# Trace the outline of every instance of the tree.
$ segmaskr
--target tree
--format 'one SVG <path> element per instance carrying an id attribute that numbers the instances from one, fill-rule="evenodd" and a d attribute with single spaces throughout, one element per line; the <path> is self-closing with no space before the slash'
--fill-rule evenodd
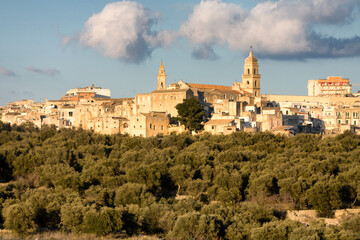
<path id="1" fill-rule="evenodd" d="M 3 215 L 5 216 L 5 220 L 4 225 L 6 229 L 14 230 L 17 233 L 21 234 L 25 234 L 36 229 L 36 225 L 34 219 L 34 215 L 30 210 L 28 206 L 24 203 L 20 203 L 18 204 L 14 204 L 8 207 L 3 209 Z"/>
<path id="2" fill-rule="evenodd" d="M 178 121 L 183 125 L 185 126 L 185 129 L 197 132 L 203 129 L 203 125 L 201 124 L 203 117 L 205 113 L 203 108 L 197 99 L 193 97 L 193 98 L 183 100 L 183 103 L 177 104 L 175 108 L 179 111 L 178 112 L 179 117 L 173 118 Z"/>

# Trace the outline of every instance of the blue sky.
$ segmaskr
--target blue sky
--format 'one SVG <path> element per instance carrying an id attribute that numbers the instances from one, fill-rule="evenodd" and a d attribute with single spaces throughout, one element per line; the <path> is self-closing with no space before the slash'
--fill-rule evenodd
<path id="1" fill-rule="evenodd" d="M 181 79 L 185 82 L 230 85 L 235 81 L 241 81 L 244 59 L 248 55 L 249 45 L 253 45 L 254 53 L 259 59 L 261 79 L 261 93 L 307 95 L 307 80 L 337 76 L 348 77 L 352 83 L 360 83 L 360 29 L 359 0 L 298 0 L 262 1 L 258 0 L 228 1 L 188 1 L 144 0 L 140 1 L 70 0 L 0 0 L 0 105 L 4 105 L 8 102 L 24 99 L 33 99 L 38 102 L 46 99 L 59 99 L 70 88 L 89 86 L 93 83 L 97 86 L 111 89 L 113 98 L 132 97 L 137 93 L 151 92 L 156 86 L 156 76 L 161 59 L 163 60 L 169 84 Z M 353 87 L 353 91 L 357 91 L 359 87 Z"/>

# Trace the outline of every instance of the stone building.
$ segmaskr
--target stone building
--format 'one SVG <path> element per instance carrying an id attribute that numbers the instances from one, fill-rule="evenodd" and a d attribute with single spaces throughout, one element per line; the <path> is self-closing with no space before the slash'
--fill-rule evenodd
<path id="1" fill-rule="evenodd" d="M 326 79 L 310 80 L 308 82 L 308 96 L 342 96 L 351 95 L 351 90 L 352 86 L 349 81 L 349 79 L 345 79 L 341 77 L 337 76 L 331 76 Z"/>
<path id="2" fill-rule="evenodd" d="M 133 136 L 149 137 L 154 136 L 158 134 L 162 134 L 164 135 L 168 134 L 169 120 L 167 113 L 163 112 L 152 112 L 148 113 L 141 113 L 134 116 L 130 117 L 129 126 L 129 134 Z"/>
<path id="3" fill-rule="evenodd" d="M 227 135 L 233 133 L 237 131 L 236 126 L 235 119 L 213 119 L 205 123 L 204 127 L 204 131 L 213 134 L 222 134 Z"/>

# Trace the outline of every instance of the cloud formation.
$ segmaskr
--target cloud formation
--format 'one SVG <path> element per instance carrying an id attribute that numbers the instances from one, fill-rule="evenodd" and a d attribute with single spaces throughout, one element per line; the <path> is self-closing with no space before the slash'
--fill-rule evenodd
<path id="1" fill-rule="evenodd" d="M 193 56 L 198 59 L 208 59 L 213 60 L 219 58 L 213 48 L 219 45 L 224 46 L 236 51 L 247 52 L 252 45 L 256 51 L 257 56 L 275 59 L 333 58 L 340 57 L 360 56 L 360 37 L 355 34 L 349 37 L 339 38 L 322 34 L 316 30 L 324 26 L 331 26 L 340 27 L 353 22 L 358 17 L 360 0 L 271 0 L 261 1 L 252 9 L 245 9 L 241 5 L 233 3 L 227 3 L 220 0 L 202 0 L 193 9 L 187 20 L 180 26 L 178 31 L 170 31 L 166 30 L 158 31 L 152 30 L 160 18 L 158 13 L 154 13 L 139 3 L 130 1 L 114 2 L 106 5 L 102 11 L 91 16 L 84 25 L 83 31 L 73 36 L 65 36 L 62 40 L 65 46 L 75 41 L 86 47 L 95 48 L 105 56 L 133 63 L 139 63 L 147 59 L 156 48 L 168 47 L 175 41 L 180 38 L 186 39 L 193 48 Z"/>
<path id="2" fill-rule="evenodd" d="M 314 25 L 324 25 L 345 24 L 351 22 L 353 16 L 359 11 L 359 0 L 290 0 L 268 1 L 261 2 L 249 11 L 236 4 L 223 2 L 219 0 L 203 0 L 196 6 L 186 22 L 180 28 L 179 33 L 197 48 L 202 45 L 205 52 L 199 58 L 207 55 L 211 57 L 214 53 L 212 46 L 218 45 L 225 45 L 234 50 L 247 51 L 252 44 L 261 57 L 293 59 L 359 56 L 360 52 L 360 38 L 356 35 L 349 38 L 338 38 L 322 35 L 314 30 Z M 198 57 L 196 49 L 192 56 Z"/>
<path id="3" fill-rule="evenodd" d="M 14 72 L 10 70 L 5 68 L 5 67 L 0 66 L 0 72 L 2 75 L 10 77 L 17 76 L 15 72 L 14 74 Z"/>
<path id="4" fill-rule="evenodd" d="M 53 68 L 51 69 L 41 69 L 32 67 L 28 67 L 25 69 L 31 72 L 40 74 L 48 76 L 53 76 L 57 75 L 61 73 L 59 70 Z"/>
<path id="5" fill-rule="evenodd" d="M 175 35 L 169 31 L 156 32 L 151 29 L 156 23 L 159 16 L 147 9 L 142 5 L 135 2 L 124 1 L 107 4 L 101 12 L 94 15 L 87 20 L 83 30 L 77 37 L 80 43 L 84 46 L 95 48 L 105 56 L 134 63 L 138 63 L 150 57 L 153 50 L 158 47 L 162 47 L 166 46 L 175 39 Z M 69 43 L 72 39 L 68 37 L 63 37 L 63 43 Z"/>

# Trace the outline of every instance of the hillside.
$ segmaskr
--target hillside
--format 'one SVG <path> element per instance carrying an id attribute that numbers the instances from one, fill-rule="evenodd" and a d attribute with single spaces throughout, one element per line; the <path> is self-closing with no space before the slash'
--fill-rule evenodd
<path id="1" fill-rule="evenodd" d="M 355 215 L 345 219 L 337 226 L 327 226 L 322 222 L 306 225 L 286 218 L 286 210 L 316 210 L 319 217 L 332 217 L 335 209 L 356 208 L 360 203 L 360 136 L 349 132 L 330 138 L 300 134 L 290 138 L 266 133 L 249 134 L 241 132 L 226 136 L 220 135 L 214 136 L 206 134 L 197 136 L 184 134 L 144 138 L 119 135 L 99 135 L 88 131 L 63 129 L 59 130 L 49 127 L 38 129 L 31 125 L 12 126 L 0 122 L 0 205 L 1 211 L 0 226 L 24 235 L 46 230 L 103 235 L 120 232 L 129 236 L 144 234 L 172 239 L 306 239 L 360 239 L 360 217 Z"/>

